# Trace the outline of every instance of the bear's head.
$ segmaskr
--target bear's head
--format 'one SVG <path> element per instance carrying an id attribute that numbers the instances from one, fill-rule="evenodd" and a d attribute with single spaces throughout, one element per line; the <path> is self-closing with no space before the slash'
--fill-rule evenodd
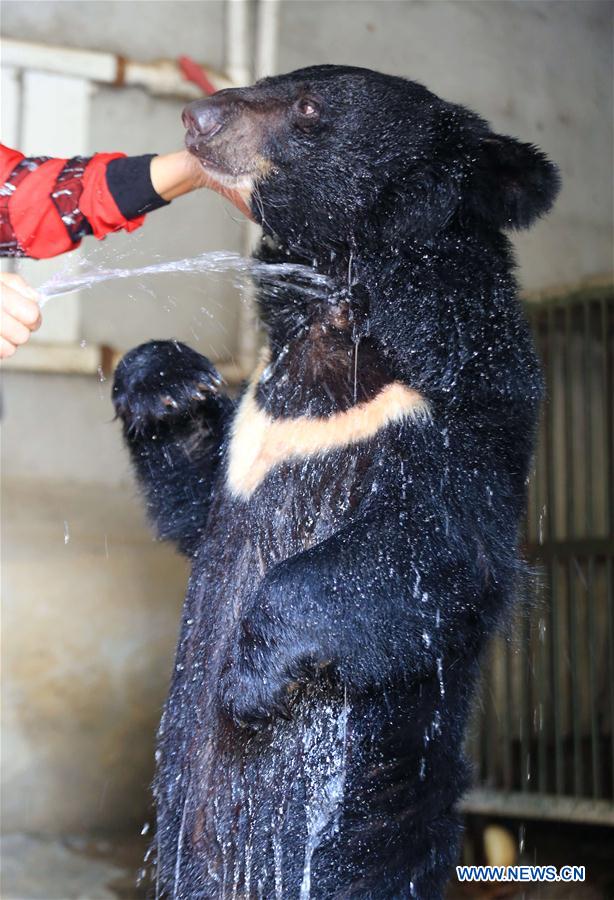
<path id="1" fill-rule="evenodd" d="M 448 227 L 504 229 L 525 228 L 550 208 L 560 185 L 556 167 L 534 146 L 494 133 L 480 117 L 460 106 L 443 101 L 419 84 L 357 67 L 313 66 L 286 75 L 267 78 L 248 88 L 223 90 L 209 98 L 192 102 L 184 112 L 187 146 L 201 161 L 210 176 L 226 189 L 238 191 L 266 232 L 277 236 L 283 245 L 316 256 L 326 247 L 332 250 L 409 239 L 428 242 Z"/>

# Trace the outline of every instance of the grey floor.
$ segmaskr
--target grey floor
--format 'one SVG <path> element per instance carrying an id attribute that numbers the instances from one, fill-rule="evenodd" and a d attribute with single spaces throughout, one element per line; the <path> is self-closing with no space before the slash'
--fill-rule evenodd
<path id="1" fill-rule="evenodd" d="M 60 839 L 12 834 L 3 837 L 1 842 L 2 868 L 0 888 L 1 900 L 134 900 L 145 896 L 144 890 L 136 887 L 136 878 L 142 858 L 143 845 L 138 841 L 120 842 L 69 837 Z"/>
<path id="2" fill-rule="evenodd" d="M 137 886 L 136 881 L 146 847 L 146 840 L 133 837 L 126 839 L 101 840 L 70 837 L 59 839 L 12 834 L 2 838 L 2 878 L 0 888 L 0 900 L 141 900 L 146 897 L 147 885 Z M 460 885 L 452 883 L 446 900 L 607 900 L 612 896 L 609 891 L 592 884 L 566 886 L 562 885 Z"/>

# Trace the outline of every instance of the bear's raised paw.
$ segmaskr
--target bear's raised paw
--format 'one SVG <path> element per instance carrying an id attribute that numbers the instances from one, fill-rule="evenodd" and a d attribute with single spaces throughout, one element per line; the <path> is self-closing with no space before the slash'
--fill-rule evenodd
<path id="1" fill-rule="evenodd" d="M 141 345 L 125 355 L 119 363 L 115 374 L 112 397 L 116 413 L 129 429 L 139 432 L 194 415 L 197 410 L 204 405 L 217 402 L 222 378 L 208 359 L 185 345 L 175 341 L 152 341 Z"/>

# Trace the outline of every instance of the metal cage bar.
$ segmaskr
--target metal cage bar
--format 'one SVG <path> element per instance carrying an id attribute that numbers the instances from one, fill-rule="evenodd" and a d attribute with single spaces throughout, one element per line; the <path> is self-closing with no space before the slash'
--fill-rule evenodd
<path id="1" fill-rule="evenodd" d="M 536 572 L 527 605 L 522 604 L 508 637 L 495 639 L 485 669 L 481 699 L 474 718 L 471 745 L 477 762 L 478 784 L 465 800 L 465 809 L 482 813 L 614 824 L 614 594 L 612 582 L 614 571 L 613 509 L 614 505 L 614 387 L 613 382 L 614 288 L 601 287 L 526 307 L 544 367 L 547 398 L 540 426 L 535 470 L 530 481 L 525 556 Z"/>

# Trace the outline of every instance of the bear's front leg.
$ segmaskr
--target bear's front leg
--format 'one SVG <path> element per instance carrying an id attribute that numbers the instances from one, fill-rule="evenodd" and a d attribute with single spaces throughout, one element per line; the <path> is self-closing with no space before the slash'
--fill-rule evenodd
<path id="1" fill-rule="evenodd" d="M 144 489 L 149 514 L 160 537 L 175 541 L 182 551 L 190 555 L 194 553 L 207 518 L 213 480 L 219 461 L 224 432 L 234 409 L 233 402 L 220 391 L 221 377 L 209 360 L 185 345 L 172 341 L 151 341 L 129 352 L 118 365 L 113 386 L 113 400 L 117 415 L 122 420 L 124 435 L 140 482 Z"/>
<path id="2" fill-rule="evenodd" d="M 221 706 L 238 724 L 257 725 L 278 715 L 289 716 L 294 690 L 326 668 L 351 692 L 380 690 L 398 680 L 434 677 L 444 679 L 447 662 L 477 646 L 482 633 L 491 631 L 498 598 L 503 603 L 502 595 L 494 589 L 494 577 L 477 536 L 455 534 L 451 524 L 446 539 L 430 536 L 428 542 L 415 528 L 399 527 L 399 517 L 383 515 L 376 520 L 359 522 L 312 548 L 275 566 L 265 577 L 244 610 L 221 679 Z"/>
<path id="3" fill-rule="evenodd" d="M 220 691 L 223 710 L 239 725 L 256 727 L 276 716 L 291 718 L 290 699 L 296 688 L 310 679 L 330 662 L 314 628 L 308 627 L 306 619 L 307 587 L 301 583 L 300 573 L 291 565 L 281 564 L 265 577 L 248 604 L 238 624 L 237 632 L 222 673 Z M 316 618 L 315 608 L 311 610 L 310 622 Z M 309 588 L 314 588 L 315 574 Z"/>

